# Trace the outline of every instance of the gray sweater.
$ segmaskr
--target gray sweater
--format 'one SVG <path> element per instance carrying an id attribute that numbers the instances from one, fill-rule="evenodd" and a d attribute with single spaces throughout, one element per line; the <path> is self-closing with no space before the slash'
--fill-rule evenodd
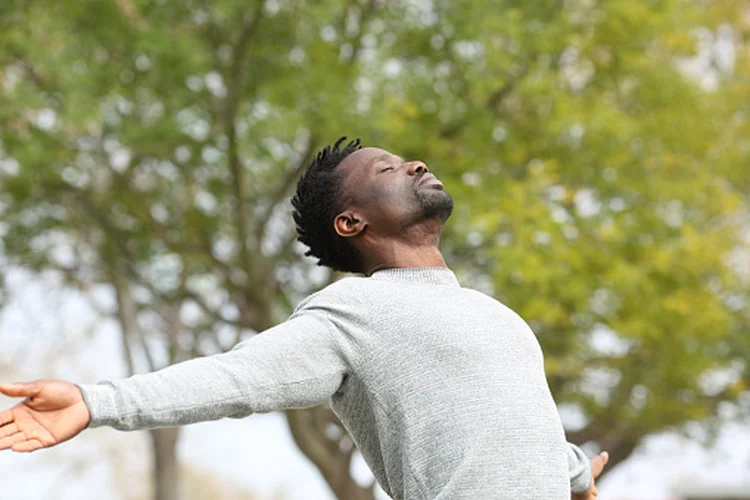
<path id="1" fill-rule="evenodd" d="M 489 296 L 461 286 L 449 268 L 393 269 L 376 272 L 370 278 L 346 277 L 303 301 L 287 321 L 238 345 L 228 353 L 183 362 L 154 373 L 93 385 L 79 385 L 91 413 L 90 427 L 107 426 L 125 430 L 170 426 L 318 404 L 327 401 L 350 433 L 383 489 L 395 499 L 505 499 L 570 500 L 570 492 L 586 491 L 592 480 L 589 459 L 576 446 L 566 443 L 563 428 L 544 374 L 542 350 L 530 328 L 515 312 Z"/>

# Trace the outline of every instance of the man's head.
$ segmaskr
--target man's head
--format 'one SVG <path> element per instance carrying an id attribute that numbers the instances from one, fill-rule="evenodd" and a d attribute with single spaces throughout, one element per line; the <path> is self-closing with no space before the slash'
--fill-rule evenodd
<path id="1" fill-rule="evenodd" d="M 319 264 L 338 270 L 360 273 L 365 272 L 365 265 L 387 241 L 407 239 L 418 227 L 422 233 L 432 232 L 437 240 L 444 224 L 452 212 L 453 202 L 440 183 L 421 161 L 408 161 L 379 148 L 361 148 L 359 140 L 350 142 L 342 148 L 345 138 L 341 138 L 332 146 L 327 146 L 314 158 L 298 183 L 296 194 L 292 200 L 299 241 L 309 247 L 307 254 L 319 258 Z"/>

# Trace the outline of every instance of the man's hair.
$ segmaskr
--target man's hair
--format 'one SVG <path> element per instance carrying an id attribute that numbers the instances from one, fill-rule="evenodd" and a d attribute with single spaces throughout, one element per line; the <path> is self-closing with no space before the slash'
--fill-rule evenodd
<path id="1" fill-rule="evenodd" d="M 296 194 L 291 201 L 294 208 L 293 217 L 297 227 L 298 241 L 310 248 L 304 255 L 316 257 L 319 265 L 328 267 L 335 270 L 356 273 L 363 272 L 362 256 L 349 239 L 340 236 L 334 229 L 334 219 L 344 209 L 346 201 L 341 190 L 343 174 L 335 169 L 348 155 L 362 148 L 359 140 L 350 141 L 345 147 L 339 148 L 347 137 L 341 137 L 335 144 L 326 146 L 311 162 L 297 184 Z"/>

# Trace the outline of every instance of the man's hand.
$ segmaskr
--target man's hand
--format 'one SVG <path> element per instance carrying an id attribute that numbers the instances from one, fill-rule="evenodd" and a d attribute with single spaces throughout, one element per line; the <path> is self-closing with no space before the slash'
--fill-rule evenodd
<path id="1" fill-rule="evenodd" d="M 31 383 L 0 384 L 0 393 L 13 397 L 25 397 L 24 401 L 8 410 L 0 412 L 0 450 L 9 449 L 18 452 L 29 452 L 59 444 L 79 434 L 90 422 L 90 414 L 79 389 L 75 385 L 62 381 L 40 380 Z"/>
<path id="2" fill-rule="evenodd" d="M 598 496 L 598 490 L 595 485 L 595 479 L 599 477 L 604 467 L 608 461 L 609 456 L 607 452 L 603 452 L 591 458 L 592 473 L 593 479 L 590 487 L 585 493 L 572 494 L 572 500 L 595 500 Z"/>

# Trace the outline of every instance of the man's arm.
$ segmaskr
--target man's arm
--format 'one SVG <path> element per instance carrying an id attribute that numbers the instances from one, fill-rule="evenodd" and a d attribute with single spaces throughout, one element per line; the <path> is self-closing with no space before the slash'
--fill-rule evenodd
<path id="1" fill-rule="evenodd" d="M 227 417 L 243 417 L 252 413 L 265 412 L 288 408 L 313 406 L 330 398 L 340 386 L 347 369 L 343 355 L 328 321 L 311 312 L 293 318 L 278 326 L 239 344 L 231 351 L 223 354 L 187 361 L 150 374 L 134 376 L 124 380 L 79 386 L 92 415 L 91 427 L 106 425 L 122 430 L 175 426 Z"/>
<path id="2" fill-rule="evenodd" d="M 109 426 L 122 430 L 130 430 L 181 425 L 226 417 L 242 417 L 250 414 L 287 408 L 312 406 L 328 399 L 338 390 L 348 370 L 344 347 L 328 321 L 314 312 L 306 312 L 292 317 L 282 324 L 239 344 L 231 352 L 184 362 L 153 373 L 92 385 L 79 385 L 80 395 L 73 385 L 52 381 L 0 386 L 0 391 L 12 396 L 27 397 L 26 401 L 0 414 L 0 449 L 13 447 L 16 451 L 32 451 L 17 447 L 23 434 L 42 436 L 36 448 L 50 446 L 71 438 L 86 427 Z M 66 418 L 71 411 L 65 408 L 72 405 L 78 410 L 87 409 L 91 417 L 81 425 Z M 48 426 L 34 427 L 29 423 L 38 417 Z M 56 419 L 44 420 L 44 416 L 53 414 Z M 36 396 L 29 393 L 33 383 Z M 75 424 L 76 429 L 67 429 L 68 424 Z"/>

